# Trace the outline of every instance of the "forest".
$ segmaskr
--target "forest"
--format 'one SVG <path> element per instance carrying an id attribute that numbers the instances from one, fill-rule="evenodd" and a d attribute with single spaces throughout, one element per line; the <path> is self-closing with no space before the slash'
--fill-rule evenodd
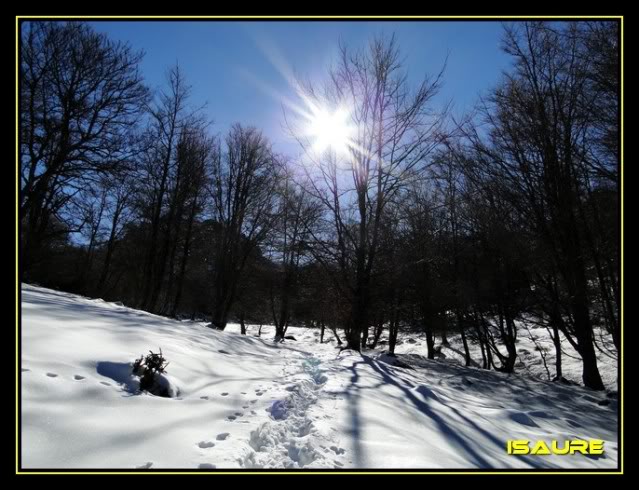
<path id="1" fill-rule="evenodd" d="M 555 348 L 552 378 L 562 381 L 562 338 L 580 355 L 585 387 L 604 390 L 597 360 L 600 351 L 619 359 L 621 346 L 620 235 L 620 34 L 618 21 L 520 21 L 503 24 L 502 47 L 513 62 L 496 86 L 462 117 L 433 102 L 445 82 L 446 66 L 415 83 L 406 74 L 402 48 L 393 34 L 375 36 L 364 46 L 339 45 L 339 58 L 320 81 L 299 80 L 295 90 L 306 105 L 302 115 L 287 109 L 284 126 L 300 147 L 299 155 L 278 154 L 260 128 L 240 120 L 223 132 L 191 101 L 191 84 L 178 65 L 167 64 L 165 85 L 159 90 L 150 89 L 139 66 L 144 54 L 99 32 L 84 22 L 32 21 L 21 25 L 19 52 L 19 281 L 113 302 L 162 316 L 205 322 L 213 329 L 224 330 L 229 323 L 239 323 L 244 334 L 249 326 L 273 326 L 276 340 L 286 337 L 289 326 L 319 328 L 321 342 L 332 337 L 342 348 L 360 352 L 375 348 L 384 336 L 391 356 L 400 337 L 416 331 L 426 336 L 430 360 L 451 336 L 461 336 L 465 364 L 510 374 L 516 370 L 517 342 L 529 326 L 542 327 Z M 472 359 L 470 345 L 479 346 L 480 358 Z"/>

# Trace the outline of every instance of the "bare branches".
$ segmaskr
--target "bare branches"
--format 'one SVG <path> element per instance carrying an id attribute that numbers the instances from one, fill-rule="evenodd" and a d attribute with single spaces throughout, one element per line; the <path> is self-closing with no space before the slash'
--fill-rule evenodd
<path id="1" fill-rule="evenodd" d="M 143 53 L 135 53 L 126 45 L 110 41 L 104 36 L 96 33 L 85 24 L 76 22 L 37 22 L 23 24 L 20 60 L 20 92 L 22 109 L 20 152 L 20 170 L 21 176 L 20 209 L 21 219 L 28 223 L 24 249 L 31 255 L 41 246 L 46 236 L 37 230 L 46 230 L 52 217 L 59 214 L 61 207 L 73 199 L 73 191 L 67 191 L 100 173 L 117 171 L 133 155 L 129 140 L 133 127 L 139 118 L 148 93 L 137 68 Z"/>
<path id="2" fill-rule="evenodd" d="M 338 64 L 329 71 L 327 82 L 319 88 L 307 84 L 302 94 L 303 100 L 314 107 L 346 108 L 353 129 L 346 154 L 339 154 L 331 148 L 318 154 L 299 128 L 292 130 L 310 162 L 304 169 L 306 191 L 323 206 L 327 216 L 324 231 L 312 230 L 316 259 L 323 263 L 337 265 L 340 271 L 340 290 L 348 291 L 353 310 L 350 327 L 355 333 L 350 337 L 349 344 L 359 349 L 359 332 L 366 323 L 366 310 L 370 298 L 371 278 L 379 246 L 382 222 L 388 206 L 399 198 L 402 191 L 417 175 L 431 153 L 444 140 L 445 114 L 432 110 L 432 102 L 440 87 L 443 70 L 433 78 L 426 77 L 413 91 L 403 66 L 395 36 L 373 38 L 365 50 L 352 50 L 340 41 Z M 326 268 L 333 274 L 332 266 Z"/>

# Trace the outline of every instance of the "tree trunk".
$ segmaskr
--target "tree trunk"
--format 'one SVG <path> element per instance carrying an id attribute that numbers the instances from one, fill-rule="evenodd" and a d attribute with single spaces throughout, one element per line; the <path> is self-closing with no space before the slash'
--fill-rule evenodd
<path id="1" fill-rule="evenodd" d="M 584 385 L 594 390 L 605 390 L 598 368 L 594 345 L 592 335 L 592 328 L 590 325 L 589 317 L 586 305 L 582 303 L 579 297 L 573 300 L 573 311 L 575 327 L 575 335 L 578 341 L 579 351 L 583 361 L 583 368 L 582 377 Z"/>
<path id="2" fill-rule="evenodd" d="M 560 380 L 563 378 L 562 367 L 562 358 L 561 341 L 558 327 L 556 322 L 553 322 L 552 327 L 552 338 L 555 349 L 556 358 L 555 359 L 556 375 L 555 379 Z"/>
<path id="3" fill-rule="evenodd" d="M 338 334 L 337 335 L 337 331 L 336 327 L 332 326 L 330 328 L 333 333 L 338 345 L 342 345 L 343 343 Z"/>
<path id="4" fill-rule="evenodd" d="M 246 335 L 246 331 L 245 318 L 244 312 L 241 312 L 240 314 L 239 321 L 240 319 L 241 333 L 242 335 Z"/>
<path id="5" fill-rule="evenodd" d="M 176 288 L 176 292 L 171 313 L 171 316 L 175 316 L 178 310 L 181 299 L 187 263 L 189 255 L 191 243 L 192 229 L 197 207 L 197 197 L 193 202 L 189 216 L 186 233 L 179 273 Z"/>
<path id="6" fill-rule="evenodd" d="M 516 328 L 512 317 L 507 307 L 503 308 L 503 309 L 503 315 L 500 314 L 500 330 L 503 344 L 505 345 L 507 351 L 507 355 L 502 361 L 501 371 L 507 373 L 513 373 L 517 355 L 515 342 L 516 338 Z M 504 329 L 504 321 L 506 324 L 506 329 Z"/>
<path id="7" fill-rule="evenodd" d="M 464 327 L 461 327 L 460 331 L 464 350 L 465 366 L 468 366 L 467 367 L 471 365 L 471 358 L 470 354 L 467 340 Z"/>
<path id="8" fill-rule="evenodd" d="M 224 330 L 228 322 L 228 317 L 235 298 L 237 283 L 237 276 L 234 276 L 233 271 L 229 270 L 229 265 L 222 260 L 222 266 L 221 277 L 217 278 L 216 283 L 214 305 L 212 316 L 212 323 L 213 327 L 219 330 Z"/>
<path id="9" fill-rule="evenodd" d="M 368 338 L 369 328 L 367 324 L 366 326 L 364 326 L 362 330 L 361 345 L 364 350 L 368 347 Z"/>
<path id="10" fill-rule="evenodd" d="M 458 310 L 456 313 L 457 317 L 457 326 L 461 335 L 462 340 L 462 344 L 464 347 L 464 362 L 466 366 L 470 366 L 471 362 L 470 354 L 470 350 L 468 348 L 468 339 L 466 339 L 466 329 L 464 325 L 464 319 L 461 313 L 460 314 Z M 442 338 L 442 345 L 446 345 L 443 340 Z"/>
<path id="11" fill-rule="evenodd" d="M 593 329 L 591 324 L 587 294 L 587 284 L 582 256 L 569 257 L 567 266 L 564 270 L 569 293 L 571 297 L 570 301 L 574 322 L 574 329 L 583 363 L 582 379 L 585 386 L 595 390 L 605 390 L 598 368 L 593 339 Z M 573 251 L 582 253 L 575 233 L 570 242 L 570 247 Z"/>
<path id="12" fill-rule="evenodd" d="M 373 343 L 371 347 L 374 350 L 377 346 L 382 333 L 383 333 L 383 326 L 384 328 L 383 320 L 380 320 L 376 326 L 375 328 L 374 335 Z"/>
<path id="13" fill-rule="evenodd" d="M 396 321 L 393 317 L 389 325 L 389 348 L 388 350 L 389 354 L 394 355 L 394 353 L 397 341 L 398 331 L 398 326 Z"/>
<path id="14" fill-rule="evenodd" d="M 434 337 L 430 328 L 425 328 L 426 335 L 427 349 L 427 358 L 432 360 L 435 356 L 434 357 L 435 351 L 435 346 L 434 348 L 435 341 Z"/>
<path id="15" fill-rule="evenodd" d="M 99 280 L 96 289 L 98 295 L 103 295 L 105 286 L 109 273 L 110 266 L 116 243 L 116 231 L 120 215 L 121 209 L 117 208 L 113 218 L 107 246 L 106 254 Z"/>
<path id="16" fill-rule="evenodd" d="M 361 352 L 362 343 L 361 342 L 363 330 L 367 327 L 368 321 L 368 297 L 366 284 L 361 284 L 355 295 L 348 331 L 346 335 L 347 344 L 346 348 Z"/>

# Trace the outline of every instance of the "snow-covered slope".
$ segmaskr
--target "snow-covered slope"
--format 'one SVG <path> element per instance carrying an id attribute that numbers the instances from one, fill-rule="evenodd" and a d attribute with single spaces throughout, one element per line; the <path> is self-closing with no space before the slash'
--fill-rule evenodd
<path id="1" fill-rule="evenodd" d="M 615 468 L 617 463 L 617 399 L 579 387 L 563 386 L 526 377 L 467 368 L 448 362 L 427 360 L 417 354 L 401 358 L 413 368 L 393 366 L 394 359 L 375 353 L 363 356 L 336 350 L 334 343 L 318 344 L 318 330 L 290 328 L 297 340 L 275 345 L 270 328 L 264 327 L 262 338 L 238 335 L 235 325 L 220 333 L 197 323 L 175 321 L 105 302 L 31 286 L 22 285 L 22 465 L 26 468 L 393 468 Z M 575 439 L 604 439 L 606 453 L 602 456 L 508 456 L 505 450 L 507 439 Z M 160 348 L 170 362 L 167 375 L 180 392 L 175 399 L 136 393 L 129 366 L 136 356 Z"/>
<path id="2" fill-rule="evenodd" d="M 515 369 L 518 373 L 542 380 L 546 380 L 554 378 L 556 374 L 555 361 L 555 347 L 549 334 L 544 327 L 531 327 L 527 330 L 521 322 L 515 322 L 519 324 L 518 330 L 517 347 L 518 360 L 515 365 Z M 610 335 L 597 331 L 596 335 L 598 348 L 596 352 L 600 374 L 607 390 L 612 391 L 617 391 L 618 385 L 618 366 L 616 353 Z M 579 355 L 564 336 L 560 333 L 562 349 L 562 376 L 566 379 L 578 384 L 582 384 L 582 363 Z M 399 337 L 396 353 L 403 355 L 415 354 L 419 356 L 427 356 L 428 351 L 425 336 L 421 334 L 413 334 L 408 337 Z M 462 340 L 458 334 L 450 337 L 448 346 L 440 345 L 441 351 L 438 359 L 459 364 L 464 364 L 464 356 Z M 469 349 L 473 366 L 479 367 L 482 360 L 480 346 L 469 341 Z M 544 352 L 546 367 L 541 355 L 540 350 Z M 507 350 L 502 346 L 501 350 L 505 355 Z"/>

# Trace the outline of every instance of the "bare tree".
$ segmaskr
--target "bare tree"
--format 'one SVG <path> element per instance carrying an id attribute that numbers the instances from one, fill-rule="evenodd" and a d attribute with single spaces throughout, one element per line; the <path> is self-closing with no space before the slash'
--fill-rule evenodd
<path id="1" fill-rule="evenodd" d="M 118 242 L 121 237 L 126 225 L 131 218 L 130 209 L 130 201 L 131 187 L 127 182 L 126 178 L 119 177 L 114 179 L 105 180 L 105 190 L 109 197 L 109 201 L 107 205 L 107 216 L 109 219 L 109 231 L 105 246 L 105 253 L 100 274 L 95 290 L 96 294 L 102 295 L 106 292 L 110 275 L 113 258 Z"/>
<path id="2" fill-rule="evenodd" d="M 495 92 L 484 108 L 483 114 L 491 129 L 488 134 L 475 127 L 466 132 L 476 152 L 475 158 L 493 178 L 508 185 L 504 189 L 520 214 L 536 226 L 535 232 L 543 241 L 553 260 L 567 294 L 567 305 L 572 322 L 562 324 L 568 328 L 564 332 L 583 359 L 583 382 L 592 389 L 603 389 L 594 349 L 587 266 L 588 223 L 584 221 L 582 210 L 585 193 L 583 175 L 580 170 L 585 160 L 591 125 L 590 118 L 584 110 L 584 83 L 589 67 L 579 55 L 576 38 L 563 36 L 555 27 L 543 22 L 527 23 L 507 28 L 504 43 L 505 50 L 516 58 L 515 70 Z"/>
<path id="3" fill-rule="evenodd" d="M 193 116 L 188 107 L 188 100 L 190 89 L 179 67 L 175 65 L 167 74 L 167 89 L 159 93 L 156 100 L 149 107 L 150 123 L 146 133 L 146 150 L 140 177 L 140 197 L 141 211 L 148 222 L 149 232 L 142 272 L 139 304 L 142 308 L 151 311 L 155 309 L 161 290 L 165 274 L 167 259 L 167 247 L 173 231 L 170 226 L 163 226 L 167 213 L 171 213 L 175 208 L 171 199 L 172 181 L 178 167 L 176 164 L 178 144 L 184 133 L 189 131 Z"/>
<path id="4" fill-rule="evenodd" d="M 83 188 L 96 182 L 99 174 L 117 170 L 129 158 L 132 148 L 128 142 L 147 96 L 138 68 L 142 54 L 133 52 L 129 46 L 111 41 L 81 22 L 37 22 L 21 24 L 20 77 L 20 100 L 21 108 L 19 157 L 20 161 L 20 217 L 22 225 L 21 276 L 39 259 L 39 251 L 54 234 L 81 230 L 83 223 L 78 224 L 69 220 L 65 212 Z M 52 227 L 53 222 L 65 225 Z"/>
<path id="5" fill-rule="evenodd" d="M 270 250 L 269 257 L 277 264 L 277 268 L 272 275 L 272 282 L 269 295 L 272 317 L 275 327 L 275 338 L 283 338 L 286 333 L 291 315 L 292 303 L 298 294 L 299 287 L 298 282 L 301 266 L 309 257 L 308 242 L 310 238 L 309 230 L 312 228 L 320 210 L 315 202 L 295 184 L 290 170 L 284 166 L 279 173 L 276 196 L 276 206 L 274 210 L 276 218 L 269 236 L 268 245 Z"/>
<path id="6" fill-rule="evenodd" d="M 275 159 L 268 142 L 259 131 L 252 127 L 245 127 L 235 124 L 226 136 L 224 152 L 220 145 L 213 159 L 210 192 L 212 203 L 212 214 L 219 227 L 219 232 L 212 247 L 214 251 L 214 273 L 213 282 L 214 296 L 212 308 L 212 327 L 223 330 L 226 326 L 231 308 L 236 298 L 238 282 L 250 254 L 264 238 L 271 227 L 273 219 L 272 209 L 275 181 Z"/>
<path id="7" fill-rule="evenodd" d="M 382 216 L 388 204 L 394 200 L 441 139 L 444 120 L 442 114 L 431 110 L 430 103 L 440 87 L 441 72 L 433 79 L 427 77 L 413 90 L 403 66 L 395 39 L 373 38 L 367 50 L 354 52 L 342 45 L 338 65 L 330 71 L 330 78 L 321 91 L 307 83 L 303 97 L 314 107 L 347 111 L 352 129 L 348 138 L 346 153 L 331 148 L 318 154 L 314 149 L 314 144 L 299 128 L 293 129 L 310 163 L 307 167 L 307 191 L 325 207 L 324 233 L 313 234 L 315 257 L 325 265 L 338 289 L 350 305 L 349 317 L 346 321 L 347 347 L 359 351 L 361 347 L 361 333 L 369 324 L 369 308 L 371 300 L 371 276 L 378 250 Z"/>
<path id="8" fill-rule="evenodd" d="M 211 167 L 213 154 L 215 150 L 215 139 L 206 135 L 204 128 L 196 124 L 183 134 L 178 146 L 176 177 L 172 194 L 173 211 L 168 213 L 171 218 L 171 225 L 174 229 L 174 237 L 170 246 L 170 255 L 168 259 L 169 279 L 166 289 L 165 310 L 172 316 L 176 315 L 180 304 L 186 271 L 192 244 L 194 223 L 204 211 L 206 202 L 206 188 Z M 181 257 L 178 264 L 178 249 L 181 244 Z"/>

